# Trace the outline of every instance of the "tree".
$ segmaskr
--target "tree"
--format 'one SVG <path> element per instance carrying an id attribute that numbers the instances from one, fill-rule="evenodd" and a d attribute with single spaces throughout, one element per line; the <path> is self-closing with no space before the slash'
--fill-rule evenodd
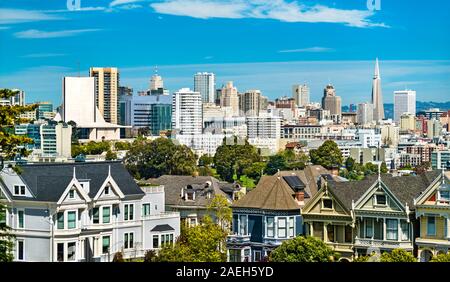
<path id="1" fill-rule="evenodd" d="M 406 251 L 403 249 L 395 249 L 391 251 L 393 252 L 385 252 L 381 255 L 380 262 L 416 262 L 417 260 L 413 255 L 411 252 Z"/>
<path id="2" fill-rule="evenodd" d="M 157 252 L 156 254 L 155 250 L 147 250 L 145 253 L 144 258 L 144 262 L 155 262 L 157 258 Z"/>
<path id="3" fill-rule="evenodd" d="M 438 255 L 433 257 L 430 261 L 431 262 L 450 262 L 450 253 L 448 254 L 438 254 Z"/>
<path id="4" fill-rule="evenodd" d="M 282 154 L 277 154 L 269 157 L 269 160 L 267 164 L 266 173 L 270 175 L 274 175 L 278 171 L 287 169 L 287 162 L 285 158 Z"/>
<path id="5" fill-rule="evenodd" d="M 380 172 L 383 174 L 385 174 L 389 172 L 389 170 L 386 163 L 384 162 L 381 163 Z"/>
<path id="6" fill-rule="evenodd" d="M 123 253 L 119 251 L 120 252 L 117 252 L 115 253 L 113 258 L 113 262 L 123 262 L 125 261 L 123 257 Z"/>
<path id="7" fill-rule="evenodd" d="M 213 163 L 214 158 L 207 154 L 205 154 L 203 155 L 199 158 L 198 165 L 201 166 L 208 167 L 212 165 Z"/>
<path id="8" fill-rule="evenodd" d="M 245 169 L 244 168 L 244 173 L 247 177 L 251 178 L 256 181 L 254 182 L 259 182 L 260 179 L 264 173 L 264 172 L 266 169 L 266 163 L 264 162 L 255 162 Z"/>
<path id="9" fill-rule="evenodd" d="M 168 245 L 163 246 L 159 252 L 157 261 L 164 262 L 226 262 L 226 253 L 221 246 L 225 246 L 227 233 L 217 224 L 213 222 L 211 218 L 206 216 L 202 219 L 202 223 L 193 227 L 185 227 L 183 226 L 181 234 L 177 239 L 174 246 Z"/>
<path id="10" fill-rule="evenodd" d="M 29 119 L 20 118 L 21 114 L 26 112 L 35 110 L 37 107 L 37 103 L 32 105 L 23 106 L 15 105 L 0 105 L 0 155 L 8 159 L 13 159 L 16 155 L 27 156 L 29 153 L 23 145 L 33 143 L 32 139 L 24 136 L 14 135 L 14 126 L 17 124 L 29 122 Z M 8 89 L 0 89 L 0 99 L 8 99 L 16 95 L 19 92 Z"/>
<path id="11" fill-rule="evenodd" d="M 72 126 L 72 130 L 71 141 L 72 144 L 78 144 L 79 142 L 79 137 L 81 133 L 81 129 L 78 128 L 76 122 L 72 121 L 69 121 L 67 124 Z"/>
<path id="12" fill-rule="evenodd" d="M 129 150 L 131 147 L 131 143 L 125 141 L 123 142 L 117 141 L 119 142 L 114 143 L 114 147 L 116 151 Z"/>
<path id="13" fill-rule="evenodd" d="M 431 164 L 428 160 L 427 162 L 423 162 L 419 165 L 414 168 L 414 170 L 417 174 L 421 174 L 425 172 L 431 167 Z"/>
<path id="14" fill-rule="evenodd" d="M 6 224 L 6 207 L 0 203 L 0 262 L 8 262 L 12 261 L 14 257 L 13 254 L 14 243 L 13 240 L 14 236 L 13 235 L 9 233 L 11 229 Z"/>
<path id="15" fill-rule="evenodd" d="M 316 238 L 311 237 L 298 236 L 292 239 L 284 241 L 281 245 L 271 252 L 269 260 L 272 262 L 331 262 L 336 260 L 340 256 L 322 241 Z"/>
<path id="16" fill-rule="evenodd" d="M 316 165 L 321 165 L 328 169 L 339 167 L 341 167 L 343 163 L 343 158 L 342 154 L 337 145 L 334 141 L 330 140 L 326 140 L 318 149 L 314 149 L 310 151 L 310 158 L 312 163 Z"/>
<path id="17" fill-rule="evenodd" d="M 124 160 L 126 166 L 129 171 L 134 177 L 139 179 L 143 178 L 158 177 L 165 174 L 178 175 L 191 175 L 197 170 L 196 163 L 197 158 L 193 152 L 187 147 L 184 145 L 175 145 L 169 138 L 158 138 L 153 141 L 144 139 L 138 139 L 134 141 Z"/>
<path id="18" fill-rule="evenodd" d="M 249 167 L 255 162 L 259 162 L 261 158 L 256 147 L 249 144 L 246 139 L 241 145 L 238 141 L 237 137 L 234 137 L 231 146 L 229 143 L 230 141 L 225 138 L 223 144 L 217 148 L 216 153 L 214 157 L 214 162 L 217 172 L 221 179 L 229 182 L 233 182 L 235 175 L 238 180 L 244 174 L 244 170 Z"/>
<path id="19" fill-rule="evenodd" d="M 346 168 L 349 172 L 354 170 L 355 168 L 355 161 L 352 157 L 348 157 L 345 162 L 345 166 Z"/>
<path id="20" fill-rule="evenodd" d="M 111 151 L 112 150 L 108 150 L 105 157 L 106 160 L 115 160 L 117 159 L 117 155 L 116 153 Z"/>
<path id="21" fill-rule="evenodd" d="M 207 207 L 208 211 L 214 212 L 215 216 L 216 216 L 217 222 L 224 230 L 228 229 L 231 225 L 232 217 L 232 210 L 230 206 L 230 204 L 225 196 L 218 194 L 220 195 L 215 195 L 215 196 L 211 202 Z"/>

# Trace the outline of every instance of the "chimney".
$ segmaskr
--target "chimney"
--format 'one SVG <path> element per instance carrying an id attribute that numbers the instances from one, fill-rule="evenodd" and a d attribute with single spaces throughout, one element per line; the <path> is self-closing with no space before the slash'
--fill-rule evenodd
<path id="1" fill-rule="evenodd" d="M 305 193 L 304 192 L 304 188 L 299 186 L 296 186 L 295 189 L 295 199 L 299 205 L 303 205 L 304 203 L 304 197 Z"/>
<path id="2" fill-rule="evenodd" d="M 335 166 L 334 165 L 331 169 L 331 174 L 335 176 L 339 176 L 339 167 Z"/>

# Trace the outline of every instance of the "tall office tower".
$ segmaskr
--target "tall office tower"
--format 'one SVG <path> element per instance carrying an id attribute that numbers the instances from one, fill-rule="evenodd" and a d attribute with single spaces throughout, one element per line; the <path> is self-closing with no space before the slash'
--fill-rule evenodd
<path id="1" fill-rule="evenodd" d="M 310 88 L 305 84 L 301 85 L 293 85 L 292 89 L 292 93 L 293 97 L 295 100 L 296 105 L 300 107 L 306 107 L 307 104 L 309 104 Z"/>
<path id="2" fill-rule="evenodd" d="M 146 96 L 134 96 L 130 101 L 131 125 L 136 128 L 149 128 L 152 135 L 157 136 L 162 131 L 171 129 L 172 117 L 172 97 L 169 95 L 148 95 Z"/>
<path id="3" fill-rule="evenodd" d="M 394 94 L 394 119 L 396 122 L 400 122 L 400 118 L 404 113 L 408 113 L 414 115 L 416 114 L 416 91 L 409 90 L 405 90 L 403 91 L 395 91 Z"/>
<path id="4" fill-rule="evenodd" d="M 372 86 L 372 102 L 374 110 L 374 112 L 373 117 L 375 121 L 383 120 L 384 118 L 384 108 L 382 95 L 381 82 L 380 72 L 378 59 L 377 57 L 375 67 L 375 71 Z"/>
<path id="5" fill-rule="evenodd" d="M 368 103 L 362 103 L 358 104 L 358 110 L 357 115 L 358 123 L 361 125 L 365 125 L 372 122 L 374 120 L 373 117 L 374 112 L 373 105 L 374 104 Z"/>
<path id="6" fill-rule="evenodd" d="M 152 90 L 157 90 L 161 88 L 164 88 L 164 85 L 162 77 L 157 73 L 157 69 L 155 69 L 155 73 L 152 76 L 150 80 L 150 85 L 149 89 Z"/>
<path id="7" fill-rule="evenodd" d="M 244 113 L 246 117 L 247 116 L 258 116 L 261 110 L 262 103 L 261 102 L 262 95 L 260 90 L 247 90 L 245 93 L 239 94 L 240 107 L 240 111 Z"/>
<path id="8" fill-rule="evenodd" d="M 213 73 L 209 73 L 205 72 L 201 73 L 200 72 L 194 75 L 194 91 L 196 92 L 200 92 L 200 93 L 202 97 L 202 102 L 205 103 L 214 103 L 215 101 L 215 76 Z"/>
<path id="9" fill-rule="evenodd" d="M 221 107 L 225 108 L 225 110 L 227 114 L 227 116 L 239 116 L 239 100 L 237 88 L 233 86 L 233 83 L 234 82 L 230 81 L 222 88 L 221 92 L 221 96 L 220 103 Z"/>
<path id="10" fill-rule="evenodd" d="M 198 135 L 202 134 L 202 101 L 200 92 L 193 91 L 188 88 L 182 88 L 173 94 L 172 101 L 172 129 L 176 130 L 176 134 L 183 135 Z"/>
<path id="11" fill-rule="evenodd" d="M 331 116 L 334 121 L 339 122 L 340 120 L 341 115 L 342 111 L 341 104 L 341 97 L 336 95 L 334 87 L 330 84 L 329 84 L 325 87 L 324 92 L 324 94 L 322 100 L 322 108 L 325 110 L 329 110 Z"/>
<path id="12" fill-rule="evenodd" d="M 118 115 L 117 111 L 118 107 L 118 97 L 119 75 L 118 69 L 113 67 L 90 67 L 90 76 L 95 78 L 95 93 L 96 105 L 103 116 L 106 122 L 117 124 L 118 122 Z"/>

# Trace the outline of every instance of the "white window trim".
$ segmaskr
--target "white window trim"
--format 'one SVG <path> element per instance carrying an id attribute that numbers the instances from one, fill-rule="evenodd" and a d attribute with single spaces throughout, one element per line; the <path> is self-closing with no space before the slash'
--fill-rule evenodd
<path id="1" fill-rule="evenodd" d="M 110 235 L 102 235 L 101 238 L 101 251 L 102 255 L 107 254 L 108 254 L 108 252 L 104 253 L 103 250 L 103 240 L 105 237 L 109 237 L 109 245 L 108 250 L 109 248 L 109 253 L 111 253 L 111 252 L 112 236 Z"/>
<path id="2" fill-rule="evenodd" d="M 65 223 L 64 230 L 74 230 L 78 228 L 78 210 L 67 210 L 63 212 L 65 213 L 64 216 L 65 217 L 64 219 Z M 69 222 L 68 213 L 71 212 L 75 212 L 75 228 L 71 228 L 69 229 Z"/>
<path id="3" fill-rule="evenodd" d="M 132 221 L 136 220 L 135 205 L 135 203 L 124 203 L 123 206 L 123 220 L 126 221 Z M 132 207 L 133 213 L 133 219 L 130 219 L 130 207 Z M 126 219 L 125 215 L 126 217 L 125 210 L 125 206 L 128 206 L 128 216 Z"/>
<path id="4" fill-rule="evenodd" d="M 385 207 L 389 206 L 388 205 L 388 198 L 386 194 L 384 193 L 375 193 L 374 196 L 374 206 Z M 378 203 L 377 199 L 377 195 L 384 195 L 385 199 L 385 203 L 383 204 Z"/>
<path id="5" fill-rule="evenodd" d="M 289 217 L 288 218 L 287 226 L 288 228 L 288 234 L 287 232 L 288 238 L 294 238 L 296 233 L 295 216 L 291 216 Z M 292 227 L 293 233 L 291 236 L 290 233 L 291 228 L 290 221 L 292 218 L 292 222 L 293 226 Z"/>
<path id="6" fill-rule="evenodd" d="M 284 239 L 289 238 L 288 233 L 288 221 L 287 217 L 283 216 L 281 217 L 277 217 L 277 221 L 275 222 L 277 222 L 276 235 L 277 236 L 276 238 Z M 279 232 L 280 228 L 278 223 L 279 223 L 280 220 L 285 220 L 285 227 L 284 227 L 286 234 L 286 236 L 282 237 L 279 236 Z"/>
<path id="7" fill-rule="evenodd" d="M 123 246 L 124 250 L 130 250 L 135 248 L 135 232 L 133 231 L 129 232 L 127 232 L 123 233 L 123 242 L 124 242 Z M 125 235 L 128 234 L 128 240 L 127 245 L 128 243 L 128 248 L 125 248 Z M 131 238 L 130 234 L 133 234 L 133 242 L 132 240 L 133 244 L 133 247 L 130 247 L 130 242 L 131 242 L 130 238 Z"/>
<path id="8" fill-rule="evenodd" d="M 76 200 L 77 196 L 76 198 L 76 189 L 72 188 L 73 189 L 69 190 L 68 194 L 67 199 L 71 201 Z M 73 192 L 73 197 L 70 197 L 71 192 Z"/>
<path id="9" fill-rule="evenodd" d="M 78 242 L 76 241 L 70 241 L 65 243 L 64 242 L 65 252 L 65 258 L 64 262 L 76 262 L 78 258 L 77 257 L 78 253 L 77 248 L 78 250 Z M 69 243 L 73 243 L 75 244 L 75 248 L 74 260 L 69 260 L 68 257 L 69 257 L 68 250 L 68 245 Z"/>
<path id="10" fill-rule="evenodd" d="M 321 204 L 321 209 L 326 210 L 330 210 L 328 211 L 334 210 L 334 204 L 332 198 L 328 197 L 324 197 L 323 199 L 322 197 Z M 332 207 L 330 208 L 325 207 L 324 202 L 324 200 L 330 200 L 332 204 Z"/>
<path id="11" fill-rule="evenodd" d="M 19 229 L 25 229 L 25 209 L 23 208 L 18 208 L 17 211 L 17 215 L 16 228 Z M 20 227 L 20 219 L 19 212 L 23 212 L 23 227 Z"/>
<path id="12" fill-rule="evenodd" d="M 26 194 L 27 188 L 26 190 L 26 185 L 20 184 L 14 184 L 13 187 L 13 195 L 16 196 L 25 196 Z M 19 193 L 16 193 L 16 189 L 14 188 L 19 187 Z M 21 193 L 21 188 L 24 187 L 24 194 Z"/>
<path id="13" fill-rule="evenodd" d="M 142 203 L 141 208 L 141 217 L 146 216 L 150 216 L 151 214 L 151 206 L 152 206 L 150 202 L 144 202 L 146 203 Z M 149 205 L 149 214 L 147 215 L 144 214 L 144 207 L 145 205 Z"/>
<path id="14" fill-rule="evenodd" d="M 239 214 L 238 217 L 238 234 L 242 236 L 246 236 L 249 235 L 248 224 L 248 215 L 243 214 Z M 246 221 L 245 232 L 246 230 L 245 234 L 242 234 L 241 231 L 241 218 L 242 216 L 246 217 Z"/>
<path id="15" fill-rule="evenodd" d="M 99 209 L 101 220 L 99 218 L 99 224 L 101 221 L 101 224 L 109 224 L 113 223 L 113 222 L 112 218 L 113 220 L 112 212 L 113 214 L 113 209 L 112 205 L 104 205 L 100 207 L 98 207 Z M 109 207 L 109 211 L 110 219 L 109 223 L 107 223 L 103 222 L 103 210 L 105 207 Z"/>
<path id="16" fill-rule="evenodd" d="M 265 237 L 270 238 L 276 238 L 276 217 L 274 216 L 266 216 L 265 225 L 266 229 Z M 272 236 L 268 236 L 268 228 L 269 230 L 268 218 L 272 218 L 273 220 L 273 234 Z"/>

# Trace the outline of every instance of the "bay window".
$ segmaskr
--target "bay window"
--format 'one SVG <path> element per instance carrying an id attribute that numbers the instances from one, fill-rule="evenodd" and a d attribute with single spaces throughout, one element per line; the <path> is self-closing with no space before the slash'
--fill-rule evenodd
<path id="1" fill-rule="evenodd" d="M 427 219 L 427 235 L 430 236 L 435 236 L 436 234 L 436 221 L 434 216 L 428 216 Z"/>
<path id="2" fill-rule="evenodd" d="M 408 241 L 409 239 L 409 225 L 407 221 L 405 220 L 401 220 L 401 240 L 404 241 Z"/>
<path id="3" fill-rule="evenodd" d="M 287 234 L 286 229 L 287 225 L 286 218 L 282 217 L 278 218 L 278 237 L 281 238 L 286 238 Z"/>
<path id="4" fill-rule="evenodd" d="M 94 207 L 92 211 L 93 215 L 93 224 L 99 224 L 100 220 L 99 221 L 100 215 L 100 211 L 98 207 L 95 208 Z"/>
<path id="5" fill-rule="evenodd" d="M 272 238 L 274 237 L 275 229 L 275 224 L 274 217 L 268 217 L 266 218 L 267 224 L 267 232 L 266 236 Z"/>
<path id="6" fill-rule="evenodd" d="M 247 215 L 239 215 L 239 235 L 247 235 L 248 233 L 247 227 L 248 221 L 247 223 L 248 218 Z"/>
<path id="7" fill-rule="evenodd" d="M 294 237 L 294 228 L 295 228 L 294 224 L 295 220 L 294 222 L 294 217 L 289 217 L 289 237 Z"/>
<path id="8" fill-rule="evenodd" d="M 103 236 L 102 239 L 102 253 L 105 254 L 109 253 L 110 249 L 109 251 L 110 245 L 110 236 Z"/>
<path id="9" fill-rule="evenodd" d="M 386 219 L 386 234 L 387 240 L 398 240 L 398 221 L 395 219 Z"/>
<path id="10" fill-rule="evenodd" d="M 64 212 L 58 212 L 57 215 L 57 229 L 64 229 Z"/>
<path id="11" fill-rule="evenodd" d="M 76 258 L 76 243 L 74 242 L 69 242 L 67 245 L 67 260 L 70 261 L 74 261 Z"/>
<path id="12" fill-rule="evenodd" d="M 365 219 L 365 238 L 372 238 L 373 236 L 373 219 Z"/>
<path id="13" fill-rule="evenodd" d="M 110 223 L 111 212 L 111 208 L 109 207 L 102 207 L 103 218 L 103 222 L 104 224 L 106 223 Z"/>
<path id="14" fill-rule="evenodd" d="M 74 211 L 70 211 L 68 212 L 67 213 L 68 229 L 75 229 L 76 227 L 76 212 Z"/>

